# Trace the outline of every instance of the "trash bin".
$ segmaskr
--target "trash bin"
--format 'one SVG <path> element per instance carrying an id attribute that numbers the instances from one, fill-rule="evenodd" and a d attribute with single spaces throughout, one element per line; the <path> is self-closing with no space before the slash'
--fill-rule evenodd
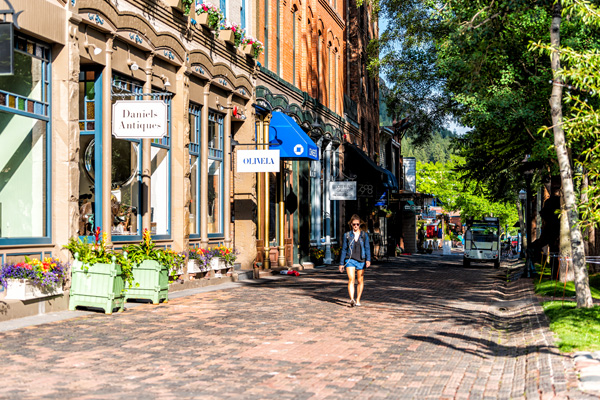
<path id="1" fill-rule="evenodd" d="M 388 237 L 387 240 L 387 255 L 390 256 L 395 256 L 396 240 L 392 237 Z"/>

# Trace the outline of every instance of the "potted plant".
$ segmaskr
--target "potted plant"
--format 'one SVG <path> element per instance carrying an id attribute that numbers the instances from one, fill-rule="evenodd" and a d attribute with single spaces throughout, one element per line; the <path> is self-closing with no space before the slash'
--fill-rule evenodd
<path id="1" fill-rule="evenodd" d="M 177 264 L 178 258 L 174 252 L 166 252 L 165 249 L 156 248 L 152 240 L 150 230 L 144 229 L 141 243 L 122 247 L 126 253 L 126 257 L 132 264 L 133 281 L 135 285 L 129 284 L 126 294 L 126 300 L 131 299 L 147 299 L 152 300 L 153 304 L 158 304 L 161 300 L 168 301 L 169 270 L 172 264 Z"/>
<path id="2" fill-rule="evenodd" d="M 219 38 L 228 43 L 233 45 L 237 47 L 241 45 L 244 35 L 245 31 L 234 22 L 230 22 L 226 20 L 223 20 L 220 25 Z"/>
<path id="3" fill-rule="evenodd" d="M 42 260 L 25 258 L 25 261 L 13 264 L 4 264 L 0 271 L 0 284 L 6 288 L 6 299 L 23 300 L 28 300 L 32 299 L 58 295 L 63 293 L 62 287 L 67 265 L 63 264 L 60 260 L 53 258 L 45 258 Z"/>
<path id="4" fill-rule="evenodd" d="M 310 259 L 313 264 L 316 265 L 322 265 L 325 253 L 323 249 L 319 247 L 310 247 L 309 252 Z"/>
<path id="5" fill-rule="evenodd" d="M 131 264 L 124 255 L 110 250 L 107 245 L 107 235 L 98 227 L 95 232 L 95 243 L 88 243 L 87 237 L 82 240 L 78 238 L 71 238 L 68 245 L 63 247 L 69 250 L 75 259 L 72 264 L 71 273 L 71 285 L 69 303 L 69 309 L 74 311 L 77 306 L 95 307 L 104 309 L 106 314 L 111 314 L 116 307 L 123 312 L 125 299 L 125 281 L 132 283 L 132 271 Z"/>
<path id="6" fill-rule="evenodd" d="M 210 250 L 201 248 L 193 248 L 188 251 L 188 259 L 187 270 L 189 274 L 204 272 L 210 271 L 210 262 L 214 254 Z"/>
<path id="7" fill-rule="evenodd" d="M 174 281 L 180 277 L 184 273 L 184 269 L 185 255 L 181 253 L 178 253 L 171 249 L 166 248 L 163 250 L 165 254 L 165 259 L 168 264 L 169 272 L 169 281 L 170 283 Z"/>
<path id="8" fill-rule="evenodd" d="M 246 35 L 242 42 L 242 49 L 245 54 L 252 57 L 256 60 L 262 54 L 264 50 L 264 46 L 262 42 L 252 36 Z"/>
<path id="9" fill-rule="evenodd" d="M 197 22 L 206 27 L 212 30 L 216 31 L 219 27 L 220 22 L 224 19 L 224 15 L 220 9 L 211 3 L 207 2 L 200 4 L 196 4 L 196 13 L 198 16 Z"/>

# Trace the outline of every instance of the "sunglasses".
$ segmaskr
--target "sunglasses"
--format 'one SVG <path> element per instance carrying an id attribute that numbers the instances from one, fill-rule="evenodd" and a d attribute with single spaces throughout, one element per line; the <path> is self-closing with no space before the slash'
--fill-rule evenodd
<path id="1" fill-rule="evenodd" d="M 352 223 L 352 226 L 360 226 L 360 223 Z"/>

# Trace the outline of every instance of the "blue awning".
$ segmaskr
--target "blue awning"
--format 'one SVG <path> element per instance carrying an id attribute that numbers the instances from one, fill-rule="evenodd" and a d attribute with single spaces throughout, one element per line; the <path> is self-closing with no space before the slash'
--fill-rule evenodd
<path id="1" fill-rule="evenodd" d="M 278 111 L 274 111 L 270 120 L 269 133 L 269 141 L 272 149 L 280 149 L 280 159 L 304 159 L 319 161 L 319 149 L 312 140 L 293 119 L 282 112 Z"/>

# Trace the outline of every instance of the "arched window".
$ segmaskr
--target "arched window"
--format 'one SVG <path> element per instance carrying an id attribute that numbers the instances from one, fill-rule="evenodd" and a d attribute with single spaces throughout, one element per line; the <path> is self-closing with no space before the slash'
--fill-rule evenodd
<path id="1" fill-rule="evenodd" d="M 320 103 L 323 103 L 322 89 L 321 84 L 321 80 L 323 75 L 322 70 L 322 43 L 323 39 L 321 30 L 319 30 L 317 40 L 317 86 L 316 84 L 317 92 L 317 98 Z"/>
<path id="2" fill-rule="evenodd" d="M 277 0 L 276 5 L 276 60 L 276 71 L 277 75 L 281 76 L 281 69 L 280 64 L 281 66 L 280 57 L 280 9 L 281 3 L 280 5 L 280 0 Z"/>
<path id="3" fill-rule="evenodd" d="M 297 20 L 297 14 L 298 10 L 295 5 L 292 10 L 293 25 L 292 28 L 292 66 L 293 64 L 292 73 L 292 82 L 294 86 L 298 86 L 296 79 L 296 63 L 297 59 L 296 55 L 297 49 L 297 23 L 296 18 Z"/>
<path id="4" fill-rule="evenodd" d="M 264 3 L 264 64 L 265 68 L 268 68 L 269 62 L 268 63 L 269 57 L 269 43 L 268 38 L 269 32 L 268 28 L 270 24 L 269 23 L 269 1 L 271 0 L 265 0 Z"/>

